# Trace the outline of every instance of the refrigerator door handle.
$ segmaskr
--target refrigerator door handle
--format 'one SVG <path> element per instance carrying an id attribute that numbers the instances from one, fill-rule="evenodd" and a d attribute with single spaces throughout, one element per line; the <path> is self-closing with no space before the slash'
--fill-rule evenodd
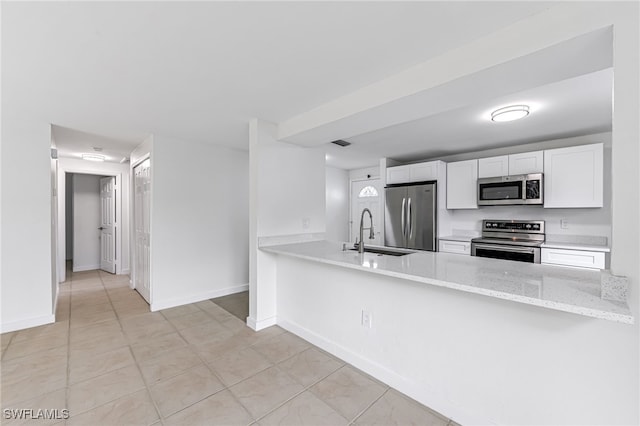
<path id="1" fill-rule="evenodd" d="M 409 227 L 408 234 L 409 235 L 408 238 L 411 239 L 412 237 L 413 232 L 412 215 L 412 207 L 411 198 L 409 198 L 408 201 L 408 229 Z"/>
<path id="2" fill-rule="evenodd" d="M 402 201 L 401 221 L 401 225 L 403 237 L 407 238 L 406 237 L 406 233 L 405 224 L 406 226 L 405 219 L 405 210 L 406 198 L 403 198 Z"/>

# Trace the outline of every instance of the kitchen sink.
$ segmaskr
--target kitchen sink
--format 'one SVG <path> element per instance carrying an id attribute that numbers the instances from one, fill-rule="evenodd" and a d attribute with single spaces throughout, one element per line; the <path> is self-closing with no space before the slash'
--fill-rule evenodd
<path id="1" fill-rule="evenodd" d="M 389 248 L 371 247 L 365 246 L 364 251 L 368 253 L 372 253 L 380 255 L 402 256 L 414 253 L 413 251 Z M 349 250 L 353 251 L 357 251 L 357 248 L 350 248 Z"/>

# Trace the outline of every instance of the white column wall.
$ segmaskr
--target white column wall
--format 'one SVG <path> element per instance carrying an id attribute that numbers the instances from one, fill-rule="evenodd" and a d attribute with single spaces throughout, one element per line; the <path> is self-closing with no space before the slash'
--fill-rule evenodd
<path id="1" fill-rule="evenodd" d="M 326 239 L 336 241 L 349 241 L 350 193 L 349 171 L 332 167 L 326 167 Z"/>
<path id="2" fill-rule="evenodd" d="M 152 176 L 152 224 L 151 235 L 152 271 L 152 311 L 163 309 L 243 291 L 248 288 L 248 152 L 206 144 L 181 140 L 154 134 L 153 141 Z"/>
<path id="3" fill-rule="evenodd" d="M 2 196 L 1 215 L 1 261 L 0 284 L 1 314 L 0 331 L 5 332 L 53 322 L 51 270 L 51 188 L 51 159 L 50 155 L 51 133 L 49 124 L 6 109 L 3 98 L 1 161 L 1 192 Z"/>
<path id="4" fill-rule="evenodd" d="M 258 250 L 258 240 L 264 237 L 321 233 L 325 232 L 326 211 L 325 188 L 326 183 L 324 151 L 304 148 L 276 141 L 277 128 L 274 124 L 255 119 L 250 122 L 250 230 L 249 241 L 250 263 L 250 313 L 247 321 L 249 326 L 255 329 L 261 329 L 276 323 L 276 285 L 275 260 L 273 256 Z"/>

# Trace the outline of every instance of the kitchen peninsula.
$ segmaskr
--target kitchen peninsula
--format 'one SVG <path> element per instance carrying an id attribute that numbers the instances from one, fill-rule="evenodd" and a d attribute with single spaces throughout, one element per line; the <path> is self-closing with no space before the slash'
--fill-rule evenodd
<path id="1" fill-rule="evenodd" d="M 619 277 L 613 277 L 605 271 L 549 266 L 434 252 L 420 251 L 403 256 L 378 255 L 374 253 L 360 253 L 348 250 L 343 251 L 340 243 L 328 241 L 309 242 L 263 247 L 262 250 L 281 255 L 388 276 L 461 291 L 597 318 L 629 324 L 633 324 L 634 319 L 626 302 L 626 289 L 620 283 Z"/>

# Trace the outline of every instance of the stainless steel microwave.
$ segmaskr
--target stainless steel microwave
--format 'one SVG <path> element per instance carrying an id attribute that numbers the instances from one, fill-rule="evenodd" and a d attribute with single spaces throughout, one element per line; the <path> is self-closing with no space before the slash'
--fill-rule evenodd
<path id="1" fill-rule="evenodd" d="M 538 174 L 516 175 L 486 178 L 482 178 L 478 179 L 478 200 L 477 204 L 480 206 L 503 205 L 543 205 L 543 174 L 539 173 Z"/>

